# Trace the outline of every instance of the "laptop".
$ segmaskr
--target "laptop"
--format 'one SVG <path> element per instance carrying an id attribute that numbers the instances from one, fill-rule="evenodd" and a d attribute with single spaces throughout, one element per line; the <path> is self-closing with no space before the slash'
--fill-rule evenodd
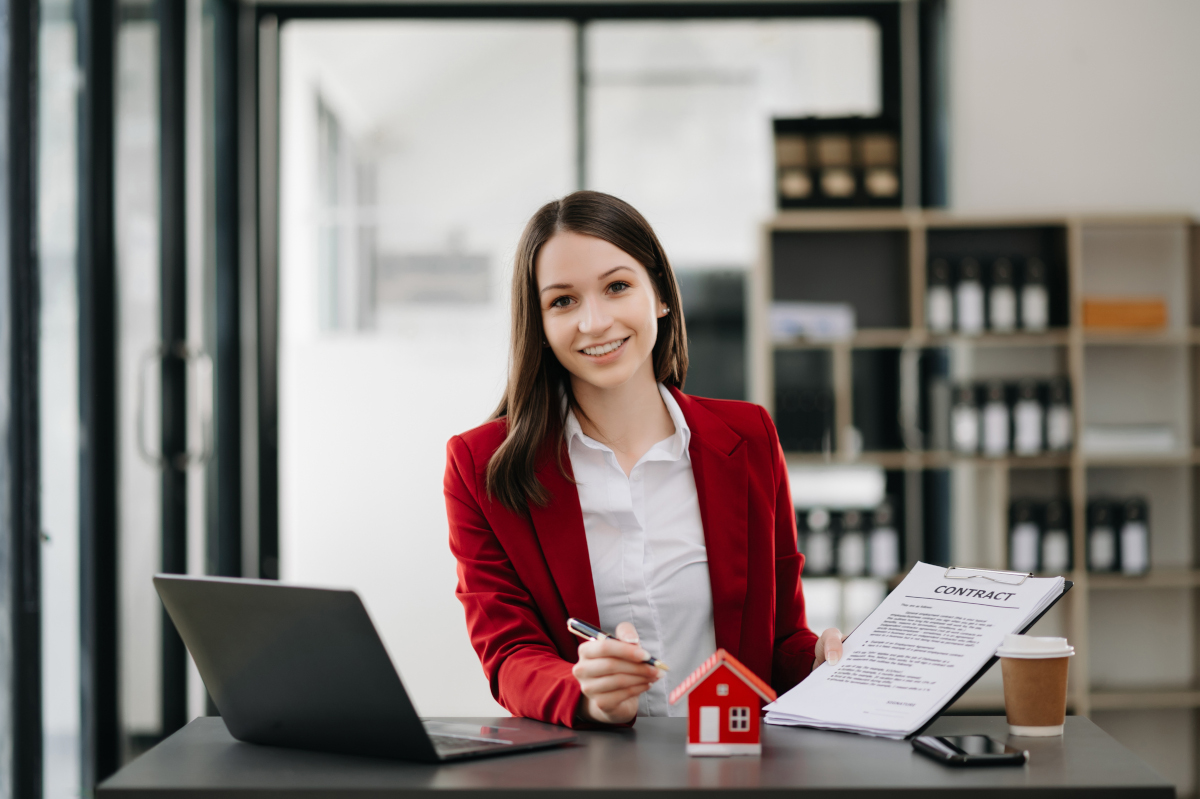
<path id="1" fill-rule="evenodd" d="M 238 740 L 259 744 L 423 762 L 444 762 L 560 745 L 577 739 L 568 729 L 516 717 L 488 725 L 419 719 L 360 597 L 353 591 L 285 585 L 275 581 L 159 574 L 153 582 L 231 735 Z"/>

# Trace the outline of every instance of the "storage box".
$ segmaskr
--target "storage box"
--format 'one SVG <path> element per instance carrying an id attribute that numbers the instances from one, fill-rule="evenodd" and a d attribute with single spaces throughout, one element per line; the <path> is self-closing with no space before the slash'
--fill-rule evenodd
<path id="1" fill-rule="evenodd" d="M 1131 329 L 1154 330 L 1164 329 L 1167 324 L 1167 306 L 1165 300 L 1160 298 L 1115 299 L 1091 298 L 1083 300 L 1083 324 L 1085 328 Z"/>

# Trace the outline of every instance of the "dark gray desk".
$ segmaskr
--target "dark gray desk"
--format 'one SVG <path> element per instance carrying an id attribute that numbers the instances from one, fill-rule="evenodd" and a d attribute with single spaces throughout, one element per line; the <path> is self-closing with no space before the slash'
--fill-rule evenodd
<path id="1" fill-rule="evenodd" d="M 684 752 L 684 719 L 643 718 L 629 731 L 582 732 L 579 745 L 440 766 L 419 765 L 257 746 L 234 741 L 219 718 L 199 718 L 100 785 L 101 799 L 173 797 L 234 799 L 276 797 L 389 797 L 410 796 L 496 799 L 530 795 L 543 799 L 587 792 L 587 799 L 687 796 L 725 792 L 801 793 L 810 797 L 917 797 L 936 791 L 940 797 L 1175 797 L 1174 787 L 1085 718 L 1070 717 L 1063 739 L 1018 739 L 1032 756 L 1026 767 L 947 768 L 914 752 L 909 743 L 794 728 L 765 727 L 763 757 L 689 758 Z M 937 734 L 985 733 L 1006 739 L 1004 717 L 949 717 L 938 720 L 930 731 Z"/>

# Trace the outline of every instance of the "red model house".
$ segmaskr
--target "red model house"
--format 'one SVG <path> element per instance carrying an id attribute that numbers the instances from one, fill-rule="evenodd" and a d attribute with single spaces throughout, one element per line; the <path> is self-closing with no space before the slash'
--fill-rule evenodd
<path id="1" fill-rule="evenodd" d="M 668 701 L 672 704 L 688 696 L 688 754 L 706 756 L 761 755 L 760 726 L 761 703 L 774 701 L 777 695 L 765 682 L 723 649 L 720 649 L 670 693 Z"/>

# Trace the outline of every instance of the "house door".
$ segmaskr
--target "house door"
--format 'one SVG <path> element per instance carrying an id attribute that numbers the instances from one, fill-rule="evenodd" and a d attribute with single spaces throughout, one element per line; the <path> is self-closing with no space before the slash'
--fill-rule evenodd
<path id="1" fill-rule="evenodd" d="M 700 743 L 720 743 L 720 726 L 721 708 L 717 706 L 704 706 L 700 708 Z"/>

